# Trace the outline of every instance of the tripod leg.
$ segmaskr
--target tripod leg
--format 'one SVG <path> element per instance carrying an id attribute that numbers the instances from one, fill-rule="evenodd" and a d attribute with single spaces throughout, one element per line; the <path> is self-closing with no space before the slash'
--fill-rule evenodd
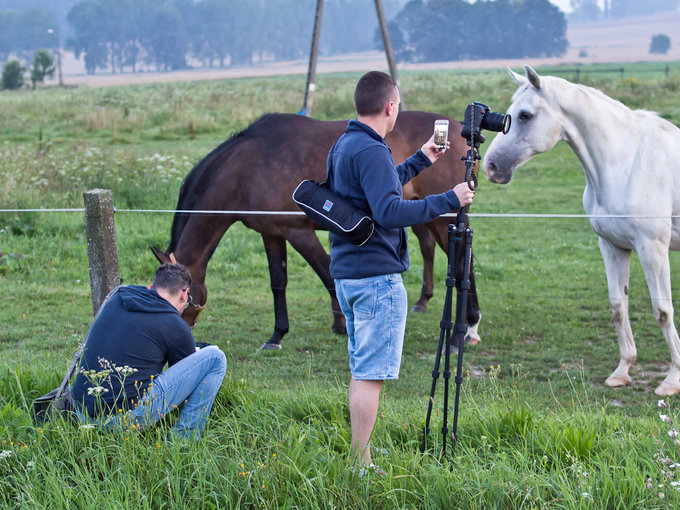
<path id="1" fill-rule="evenodd" d="M 473 229 L 469 227 L 465 229 L 464 263 L 460 294 L 458 301 L 460 305 L 457 309 L 457 314 L 454 332 L 458 346 L 458 355 L 456 375 L 455 379 L 456 385 L 453 425 L 453 446 L 457 440 L 457 425 L 459 406 L 460 393 L 462 381 L 464 338 L 467 329 L 466 322 L 466 316 L 468 292 L 470 288 L 470 277 L 471 253 L 473 233 Z"/>
<path id="2" fill-rule="evenodd" d="M 455 238 L 456 227 L 453 225 L 449 225 L 449 261 L 447 278 L 446 283 L 447 288 L 446 290 L 445 301 L 440 328 L 440 335 L 435 360 L 434 369 L 432 373 L 433 377 L 425 425 L 423 432 L 423 438 L 420 452 L 424 453 L 426 446 L 426 439 L 430 431 L 430 422 L 433 405 L 436 386 L 439 375 L 442 349 L 446 348 L 445 378 L 449 369 L 449 347 L 451 340 L 451 331 L 453 326 L 452 319 L 452 304 L 453 290 L 456 284 L 455 279 L 455 272 L 450 271 L 456 267 L 452 265 L 450 259 L 454 250 L 453 245 Z"/>

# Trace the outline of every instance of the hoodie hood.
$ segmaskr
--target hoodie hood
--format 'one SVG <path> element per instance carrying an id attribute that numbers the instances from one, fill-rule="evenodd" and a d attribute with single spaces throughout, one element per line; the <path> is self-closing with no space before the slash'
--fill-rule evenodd
<path id="1" fill-rule="evenodd" d="M 122 288 L 118 292 L 123 306 L 126 310 L 135 312 L 156 313 L 178 313 L 171 303 L 164 298 L 160 296 L 156 290 L 147 288 L 142 286 L 130 285 Z"/>

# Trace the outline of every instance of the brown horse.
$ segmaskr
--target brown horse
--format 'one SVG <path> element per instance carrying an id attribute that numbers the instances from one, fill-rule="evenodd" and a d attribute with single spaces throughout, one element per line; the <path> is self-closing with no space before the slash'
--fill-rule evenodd
<path id="1" fill-rule="evenodd" d="M 197 164 L 184 180 L 178 198 L 177 211 L 201 210 L 252 211 L 299 211 L 291 197 L 293 191 L 302 179 L 324 180 L 327 155 L 334 141 L 345 129 L 347 121 L 322 121 L 294 114 L 267 114 L 220 145 Z M 194 279 L 190 292 L 195 302 L 184 311 L 183 318 L 193 327 L 207 299 L 207 290 L 204 284 L 207 265 L 225 232 L 236 220 L 261 234 L 268 260 L 275 312 L 275 329 L 271 337 L 262 347 L 267 349 L 280 348 L 280 341 L 289 329 L 285 292 L 287 281 L 286 258 L 286 240 L 310 264 L 329 292 L 334 319 L 332 329 L 338 333 L 346 333 L 344 319 L 335 295 L 334 283 L 329 273 L 329 257 L 315 233 L 315 224 L 305 216 L 283 215 L 195 214 L 175 212 L 170 243 L 167 252 L 151 248 L 161 263 L 175 260 L 187 266 Z M 449 118 L 451 149 L 432 166 L 404 186 L 404 199 L 415 199 L 445 191 L 464 180 L 465 166 L 461 158 L 466 152 L 465 140 L 460 136 L 461 123 Z M 433 130 L 434 120 L 447 117 L 430 113 L 408 111 L 399 114 L 394 130 L 386 138 L 397 164 L 417 151 Z M 424 310 L 433 290 L 434 241 L 447 251 L 447 219 L 439 218 L 429 223 L 412 228 L 420 242 L 424 263 L 422 293 L 414 309 Z M 467 319 L 469 325 L 468 338 L 479 341 L 476 330 L 480 317 L 473 277 Z"/>

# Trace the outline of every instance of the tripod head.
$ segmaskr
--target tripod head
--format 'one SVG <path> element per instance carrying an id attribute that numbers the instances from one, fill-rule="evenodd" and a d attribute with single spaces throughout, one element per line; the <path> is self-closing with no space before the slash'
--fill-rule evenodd
<path id="1" fill-rule="evenodd" d="M 461 158 L 465 160 L 466 164 L 466 174 L 465 178 L 471 190 L 476 190 L 478 183 L 477 176 L 473 171 L 476 162 L 481 159 L 478 153 L 479 145 L 485 141 L 485 137 L 481 133 L 482 129 L 498 132 L 505 134 L 509 131 L 511 123 L 511 116 L 498 113 L 491 111 L 487 105 L 479 102 L 473 102 L 466 107 L 463 125 L 461 131 L 461 136 L 465 138 L 469 147 L 466 156 Z"/>

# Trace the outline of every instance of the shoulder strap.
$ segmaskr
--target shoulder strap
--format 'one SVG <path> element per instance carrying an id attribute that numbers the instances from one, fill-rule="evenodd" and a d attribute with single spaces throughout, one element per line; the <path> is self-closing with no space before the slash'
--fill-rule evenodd
<path id="1" fill-rule="evenodd" d="M 88 331 L 83 341 L 78 348 L 58 390 L 56 398 L 60 397 L 66 387 L 70 385 L 70 381 L 78 365 L 91 330 L 94 323 L 100 314 L 104 306 L 112 296 L 116 294 L 123 286 L 119 285 L 109 292 L 101 304 L 95 316 L 88 329 Z"/>
<path id="2" fill-rule="evenodd" d="M 326 180 L 320 185 L 330 189 L 330 184 L 329 182 L 331 175 L 333 167 L 333 155 L 337 144 L 340 139 L 345 134 L 343 133 L 334 143 L 329 152 L 329 163 L 326 176 Z"/>

